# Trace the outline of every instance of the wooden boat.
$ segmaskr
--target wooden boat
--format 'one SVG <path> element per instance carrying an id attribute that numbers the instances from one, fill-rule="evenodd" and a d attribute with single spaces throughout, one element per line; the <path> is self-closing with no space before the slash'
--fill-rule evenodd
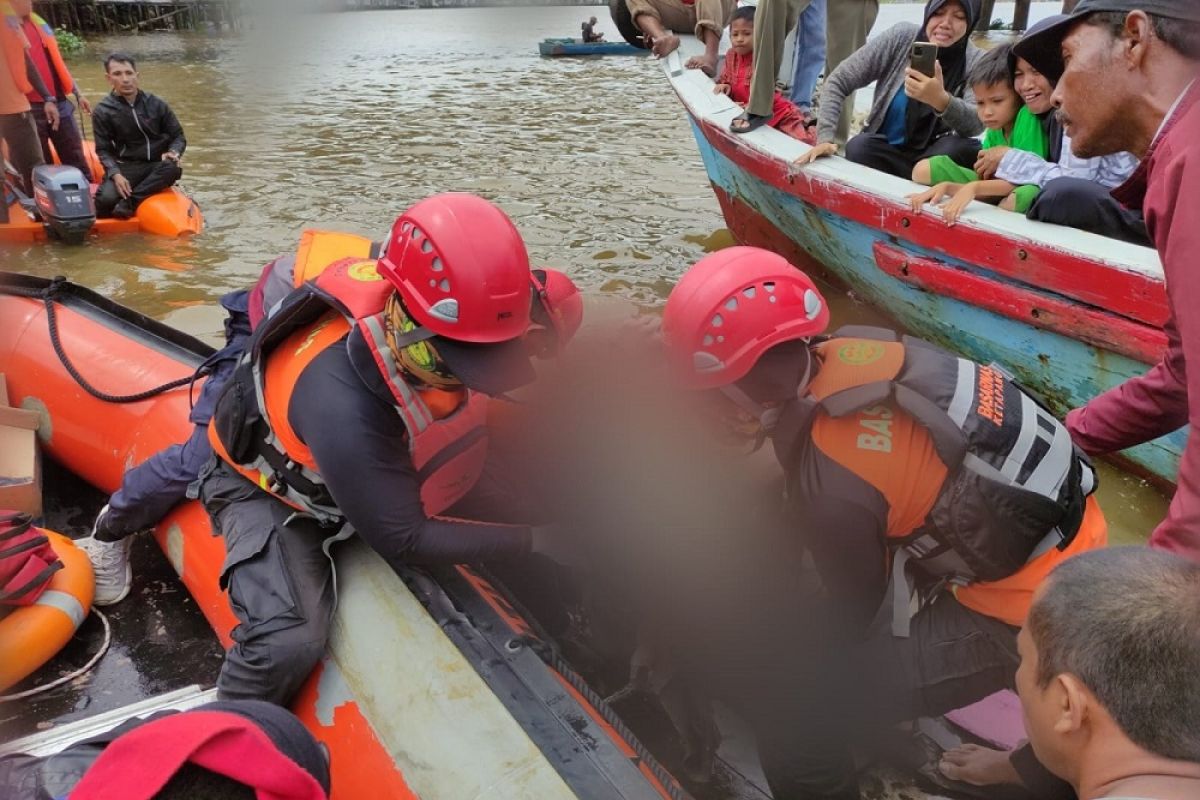
<path id="1" fill-rule="evenodd" d="M 548 38 L 539 43 L 539 51 L 542 56 L 552 57 L 569 56 L 633 55 L 646 55 L 649 51 L 636 47 L 625 42 L 599 42 L 585 43 L 578 39 L 566 38 Z"/>
<path id="2" fill-rule="evenodd" d="M 165 190 L 145 200 L 138 208 L 134 217 L 125 220 L 111 219 L 98 219 L 90 232 L 102 236 L 121 234 L 138 233 L 172 238 L 202 232 L 204 221 L 200 208 L 183 190 L 176 186 Z M 7 224 L 0 223 L 0 243 L 27 244 L 47 241 L 49 237 L 46 227 L 39 221 L 32 220 L 16 201 L 9 205 L 9 220 Z M 96 155 L 93 142 L 84 142 L 84 148 L 92 173 L 90 177 L 94 187 L 103 179 L 103 169 Z"/>
<path id="3" fill-rule="evenodd" d="M 330 749 L 335 800 L 366 798 L 616 798 L 638 800 L 687 797 L 675 781 L 510 602 L 502 587 L 468 566 L 399 575 L 363 544 L 351 539 L 335 549 L 339 599 L 329 650 L 295 701 L 292 709 Z M 65 355 L 97 390 L 127 394 L 190 375 L 212 350 L 202 343 L 75 285 L 0 272 L 0 363 L 13 405 L 38 410 L 44 418 L 39 430 L 47 455 L 105 493 L 117 489 L 126 467 L 189 435 L 187 386 L 133 404 L 106 403 L 80 387 L 56 352 L 52 325 Z M 163 552 L 224 645 L 228 646 L 235 619 L 217 581 L 225 550 L 199 503 L 192 501 L 174 509 L 154 532 Z"/>
<path id="4" fill-rule="evenodd" d="M 1167 341 L 1162 327 L 1168 315 L 1162 267 L 1154 250 L 1067 228 L 1038 223 L 984 204 L 974 202 L 956 227 L 948 228 L 935 208 L 914 213 L 905 197 L 921 187 L 834 156 L 799 170 L 791 164 L 809 146 L 765 126 L 747 136 L 729 133 L 729 122 L 743 110 L 723 95 L 713 94 L 713 82 L 697 70 L 684 70 L 683 63 L 700 45 L 687 36 L 682 47 L 663 61 L 663 70 L 686 110 L 710 181 L 730 231 L 739 242 L 775 250 L 802 268 L 820 271 L 891 316 L 912 334 L 938 342 L 977 361 L 1002 365 L 1061 414 L 1157 364 Z M 1173 484 L 1187 434 L 1186 428 L 1121 454 L 1137 470 Z"/>

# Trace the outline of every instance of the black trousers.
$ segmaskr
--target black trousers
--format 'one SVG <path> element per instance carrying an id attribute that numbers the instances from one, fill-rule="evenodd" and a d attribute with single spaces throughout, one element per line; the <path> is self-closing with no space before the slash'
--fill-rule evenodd
<path id="1" fill-rule="evenodd" d="M 119 164 L 119 172 L 131 183 L 132 193 L 130 201 L 135 210 L 148 197 L 174 185 L 182 177 L 182 171 L 177 163 L 169 161 L 157 162 L 128 162 Z M 113 209 L 122 198 L 112 178 L 106 178 L 97 192 L 95 200 L 97 215 L 102 218 L 111 216 Z"/>
<path id="2" fill-rule="evenodd" d="M 34 168 L 44 163 L 33 113 L 25 113 L 0 115 L 0 140 L 7 148 L 9 160 L 20 175 L 23 185 L 22 189 L 28 195 L 32 196 L 31 175 Z M 8 206 L 0 197 L 0 222 L 8 222 Z M 0 179 L 0 188 L 2 188 L 2 179 Z"/>
<path id="3" fill-rule="evenodd" d="M 83 148 L 81 131 L 75 116 L 75 107 L 70 101 L 62 100 L 57 103 L 60 116 L 59 130 L 53 130 L 44 114 L 34 114 L 44 159 L 47 164 L 54 163 L 53 155 L 50 148 L 51 143 L 61 164 L 78 168 L 89 182 L 94 180 Z"/>
<path id="4" fill-rule="evenodd" d="M 1151 245 L 1143 217 L 1140 211 L 1128 209 L 1112 197 L 1109 190 L 1097 183 L 1083 179 L 1066 177 L 1053 180 L 1045 185 L 1027 213 L 1029 219 L 1076 228 L 1120 240 L 1147 246 Z"/>
<path id="5" fill-rule="evenodd" d="M 948 155 L 959 165 L 969 168 L 973 167 L 981 146 L 980 141 L 950 133 L 937 139 L 923 150 L 896 146 L 889 143 L 886 137 L 880 134 L 862 133 L 849 140 L 846 146 L 846 157 L 852 161 L 904 179 L 910 179 L 915 166 L 919 161 L 937 155 Z"/>

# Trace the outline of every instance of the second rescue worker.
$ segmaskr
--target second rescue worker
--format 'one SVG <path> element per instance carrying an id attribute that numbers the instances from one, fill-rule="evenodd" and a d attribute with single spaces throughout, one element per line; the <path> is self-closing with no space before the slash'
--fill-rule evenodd
<path id="1" fill-rule="evenodd" d="M 1107 525 L 1093 497 L 1095 474 L 1062 425 L 999 370 L 959 358 L 922 341 L 874 328 L 850 327 L 823 338 L 830 313 L 815 284 L 778 254 L 738 246 L 708 256 L 686 273 L 667 300 L 662 332 L 670 354 L 690 388 L 720 391 L 745 416 L 757 419 L 786 475 L 787 520 L 811 553 L 830 608 L 852 643 L 851 686 L 841 693 L 826 683 L 795 679 L 826 648 L 796 644 L 793 663 L 772 666 L 779 690 L 763 693 L 772 707 L 753 711 L 764 767 L 775 796 L 851 800 L 860 797 L 852 760 L 822 721 L 860 711 L 882 724 L 942 714 L 1012 685 L 1017 662 L 1016 636 L 1037 587 L 1053 567 L 1073 554 L 1105 545 Z"/>
<path id="2" fill-rule="evenodd" d="M 524 337 L 530 326 L 530 267 L 524 243 L 509 218 L 495 206 L 470 194 L 443 194 L 420 201 L 397 218 L 380 259 L 337 259 L 285 299 L 255 331 L 218 404 L 208 434 L 219 459 L 201 484 L 200 496 L 226 543 L 227 556 L 221 578 L 240 623 L 218 680 L 219 696 L 287 702 L 324 652 L 334 601 L 331 563 L 324 549 L 329 538 L 355 532 L 392 566 L 475 562 L 524 556 L 535 548 L 530 526 L 469 522 L 444 516 L 461 501 L 479 507 L 478 498 L 501 496 L 484 485 L 495 470 L 488 470 L 487 399 L 526 384 L 534 377 Z M 307 263 L 296 263 L 300 275 L 318 273 Z M 511 509 L 497 509 L 494 518 L 515 518 Z"/>

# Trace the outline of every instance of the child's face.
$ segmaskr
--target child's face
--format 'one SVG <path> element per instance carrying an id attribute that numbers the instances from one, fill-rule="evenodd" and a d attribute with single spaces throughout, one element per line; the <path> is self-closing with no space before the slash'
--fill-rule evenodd
<path id="1" fill-rule="evenodd" d="M 749 55 L 753 50 L 753 35 L 754 29 L 752 21 L 741 19 L 735 19 L 730 27 L 731 48 L 740 55 Z"/>
<path id="2" fill-rule="evenodd" d="M 1020 99 L 1011 85 L 1005 82 L 988 86 L 978 85 L 973 87 L 976 99 L 978 117 L 988 129 L 1003 129 L 1012 124 L 1021 106 Z"/>

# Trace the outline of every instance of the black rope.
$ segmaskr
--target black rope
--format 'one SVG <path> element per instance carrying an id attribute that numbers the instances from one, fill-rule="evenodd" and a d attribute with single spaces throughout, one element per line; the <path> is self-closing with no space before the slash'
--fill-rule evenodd
<path id="1" fill-rule="evenodd" d="M 533 636 L 515 637 L 536 654 L 549 666 L 561 675 L 568 684 L 585 699 L 634 751 L 640 761 L 645 764 L 673 800 L 693 800 L 692 796 L 682 788 L 673 776 L 663 767 L 613 709 L 606 699 L 600 695 L 564 660 L 559 651 L 538 621 L 507 587 L 484 567 L 478 565 L 473 567 L 499 592 L 534 632 Z"/>
<path id="2" fill-rule="evenodd" d="M 82 389 L 94 397 L 105 402 L 116 404 L 129 404 L 143 401 L 184 386 L 191 386 L 198 377 L 206 373 L 206 369 L 202 368 L 191 374 L 145 391 L 129 395 L 114 395 L 99 390 L 86 380 L 67 355 L 59 335 L 56 301 L 58 294 L 65 288 L 70 285 L 64 277 L 60 276 L 53 279 L 48 287 L 41 289 L 14 287 L 4 287 L 0 292 L 42 300 L 45 306 L 50 340 L 56 354 L 64 368 Z"/>

